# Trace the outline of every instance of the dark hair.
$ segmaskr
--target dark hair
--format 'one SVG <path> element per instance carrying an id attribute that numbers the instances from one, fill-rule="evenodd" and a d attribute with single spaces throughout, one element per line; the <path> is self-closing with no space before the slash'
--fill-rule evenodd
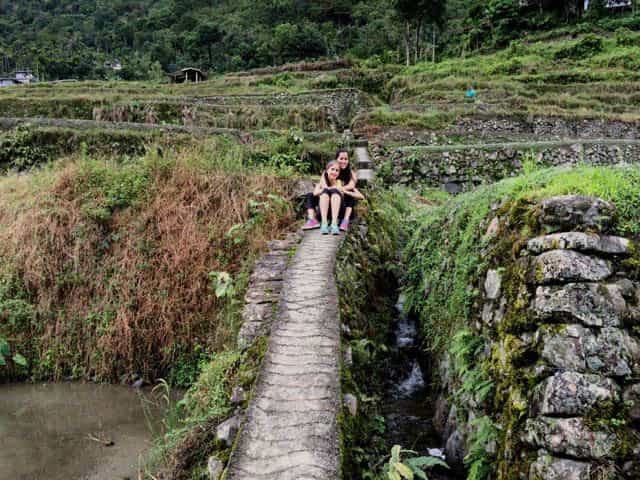
<path id="1" fill-rule="evenodd" d="M 334 159 L 338 159 L 339 155 L 342 153 L 347 153 L 348 156 L 349 154 L 349 153 L 348 149 L 344 148 L 339 148 L 336 152 Z"/>

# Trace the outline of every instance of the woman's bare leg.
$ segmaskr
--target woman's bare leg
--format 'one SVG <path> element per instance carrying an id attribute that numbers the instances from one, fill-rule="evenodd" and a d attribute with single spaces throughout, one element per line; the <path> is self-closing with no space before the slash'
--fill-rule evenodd
<path id="1" fill-rule="evenodd" d="M 340 211 L 340 206 L 342 199 L 340 195 L 335 194 L 331 196 L 332 223 L 332 225 L 337 225 L 338 223 L 338 218 Z"/>
<path id="2" fill-rule="evenodd" d="M 308 219 L 315 219 L 316 217 L 315 209 L 308 209 Z"/>
<path id="3" fill-rule="evenodd" d="M 327 224 L 328 220 L 328 213 L 330 201 L 329 195 L 327 194 L 321 194 L 320 197 L 319 203 L 321 215 L 321 220 L 323 224 Z"/>
<path id="4" fill-rule="evenodd" d="M 348 222 L 350 219 L 350 218 L 352 211 L 352 207 L 347 207 L 346 206 L 345 211 L 344 220 L 345 218 Z"/>

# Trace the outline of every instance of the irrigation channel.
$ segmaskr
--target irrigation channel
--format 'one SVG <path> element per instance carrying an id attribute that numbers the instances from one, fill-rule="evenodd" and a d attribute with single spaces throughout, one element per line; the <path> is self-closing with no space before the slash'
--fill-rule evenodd
<path id="1" fill-rule="evenodd" d="M 152 444 L 153 430 L 157 431 L 167 407 L 158 397 L 157 393 L 147 389 L 139 390 L 124 386 L 83 383 L 52 383 L 48 384 L 12 384 L 0 386 L 0 480 L 62 480 L 77 479 L 90 480 L 137 479 L 139 470 L 143 468 Z"/>
<path id="2" fill-rule="evenodd" d="M 384 407 L 384 413 L 387 427 L 386 439 L 389 447 L 397 444 L 406 449 L 414 450 L 420 455 L 429 455 L 445 459 L 441 447 L 442 442 L 432 423 L 434 411 L 429 398 L 429 379 L 424 376 L 429 370 L 429 364 L 420 347 L 420 337 L 417 321 L 405 313 L 402 296 L 400 296 L 395 307 L 396 316 L 393 325 L 389 360 L 387 364 Z M 455 476 L 443 469 L 439 468 L 429 473 L 430 480 L 454 480 Z"/>

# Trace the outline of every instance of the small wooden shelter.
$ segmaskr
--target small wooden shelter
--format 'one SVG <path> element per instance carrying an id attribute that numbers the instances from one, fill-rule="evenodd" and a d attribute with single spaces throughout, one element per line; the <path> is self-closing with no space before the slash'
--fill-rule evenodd
<path id="1" fill-rule="evenodd" d="M 207 76 L 202 70 L 191 67 L 187 67 L 189 68 L 184 68 L 173 73 L 169 74 L 172 83 L 178 83 L 191 82 L 198 83 L 202 81 L 206 80 Z"/>

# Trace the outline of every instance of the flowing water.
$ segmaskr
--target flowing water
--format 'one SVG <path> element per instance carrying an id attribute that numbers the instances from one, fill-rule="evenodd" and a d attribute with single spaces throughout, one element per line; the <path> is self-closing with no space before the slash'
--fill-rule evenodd
<path id="1" fill-rule="evenodd" d="M 157 427 L 166 407 L 160 406 L 160 402 L 149 400 L 156 395 L 148 391 L 144 392 L 123 386 L 74 383 L 24 384 L 0 385 L 0 480 L 108 480 L 137 479 L 139 470 L 152 445 L 152 429 Z"/>
<path id="2" fill-rule="evenodd" d="M 429 366 L 421 352 L 417 322 L 404 313 L 402 297 L 400 297 L 396 306 L 396 316 L 393 332 L 391 355 L 386 374 L 387 382 L 384 410 L 387 428 L 387 442 L 390 446 L 398 444 L 404 448 L 416 451 L 421 455 L 429 455 L 444 458 L 441 448 L 441 441 L 432 424 L 433 410 L 429 400 L 428 381 L 424 374 L 429 371 Z M 442 469 L 429 474 L 429 478 L 443 480 L 455 478 L 446 474 Z"/>

